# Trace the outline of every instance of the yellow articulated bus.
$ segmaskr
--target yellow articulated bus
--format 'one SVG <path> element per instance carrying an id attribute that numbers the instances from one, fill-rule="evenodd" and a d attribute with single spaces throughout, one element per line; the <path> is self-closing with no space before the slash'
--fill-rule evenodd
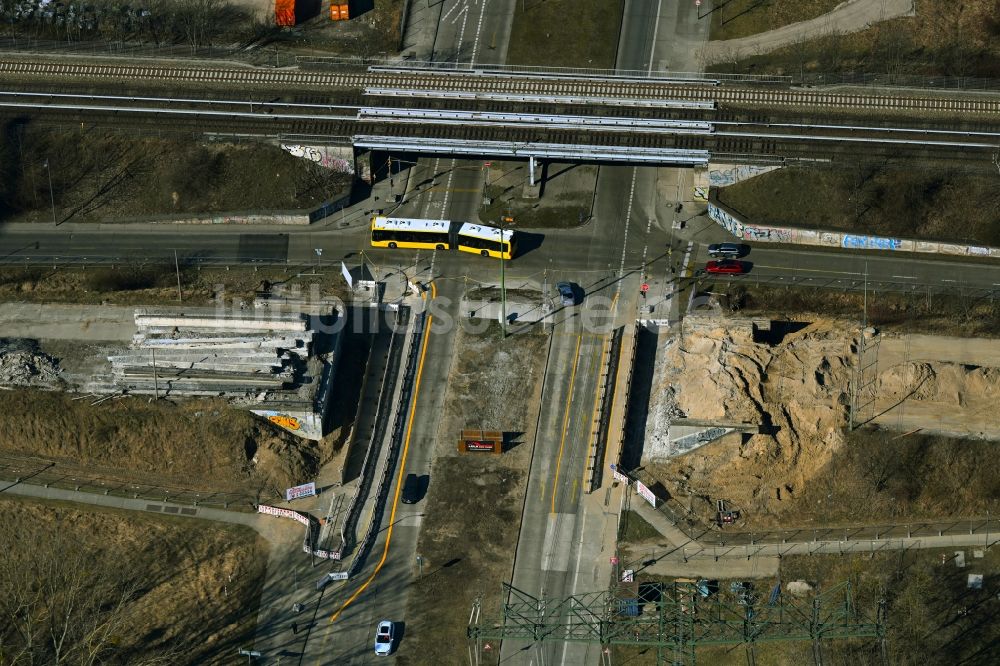
<path id="1" fill-rule="evenodd" d="M 371 231 L 371 244 L 375 247 L 446 250 L 454 249 L 496 258 L 511 259 L 516 253 L 513 231 L 477 224 L 439 220 L 392 218 L 377 216 L 372 218 Z"/>

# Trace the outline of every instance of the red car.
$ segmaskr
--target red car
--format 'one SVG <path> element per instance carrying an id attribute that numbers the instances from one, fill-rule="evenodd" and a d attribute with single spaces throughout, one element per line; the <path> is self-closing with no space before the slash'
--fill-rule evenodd
<path id="1" fill-rule="evenodd" d="M 735 260 L 714 260 L 706 263 L 706 273 L 725 274 L 743 274 L 749 272 L 749 266 L 746 262 Z"/>

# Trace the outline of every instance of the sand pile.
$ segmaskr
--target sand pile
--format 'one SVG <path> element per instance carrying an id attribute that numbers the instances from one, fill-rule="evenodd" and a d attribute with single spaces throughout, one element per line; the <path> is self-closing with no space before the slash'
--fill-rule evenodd
<path id="1" fill-rule="evenodd" d="M 664 440 L 670 419 L 682 416 L 694 419 L 749 422 L 763 426 L 767 434 L 749 436 L 731 435 L 680 457 L 654 463 L 659 478 L 668 486 L 702 498 L 723 497 L 746 509 L 794 498 L 844 444 L 844 428 L 849 417 L 850 390 L 859 332 L 856 323 L 829 319 L 792 325 L 778 323 L 770 335 L 755 333 L 752 322 L 691 315 L 685 320 L 682 334 L 670 340 L 659 352 L 652 390 L 645 448 L 647 452 Z M 876 400 L 859 413 L 881 425 L 902 432 L 922 431 L 974 437 L 1000 437 L 1000 420 L 994 414 L 1000 397 L 1000 367 L 980 367 L 945 361 L 902 362 L 887 353 L 891 367 L 880 362 L 868 390 Z M 955 343 L 950 338 L 939 339 L 943 356 Z M 934 351 L 926 340 L 921 343 L 925 357 Z"/>
<path id="2" fill-rule="evenodd" d="M 735 434 L 667 463 L 669 477 L 682 479 L 688 489 L 711 488 L 713 497 L 723 497 L 747 507 L 760 495 L 774 496 L 777 488 L 790 496 L 824 465 L 843 443 L 842 427 L 847 422 L 853 342 L 848 326 L 826 320 L 789 328 L 785 336 L 773 335 L 766 341 L 756 340 L 751 322 L 692 317 L 685 320 L 683 336 L 674 339 L 658 357 L 658 386 L 654 386 L 646 444 L 664 439 L 670 419 L 682 413 L 687 418 L 754 423 L 766 428 L 773 434 L 749 437 L 745 442 Z"/>
<path id="3" fill-rule="evenodd" d="M 879 373 L 875 393 L 874 411 L 863 414 L 864 418 L 874 417 L 874 423 L 905 432 L 920 430 L 962 437 L 974 437 L 988 439 L 1000 439 L 1000 419 L 996 414 L 996 406 L 1000 400 L 1000 367 L 982 367 L 946 362 L 908 362 L 896 365 Z"/>
<path id="4" fill-rule="evenodd" d="M 845 422 L 847 401 L 846 394 L 850 372 L 850 340 L 827 324 L 813 324 L 786 336 L 776 345 L 756 341 L 748 321 L 734 327 L 730 321 L 724 326 L 714 320 L 700 321 L 688 318 L 682 339 L 670 341 L 658 360 L 661 383 L 655 389 L 647 438 L 655 444 L 666 437 L 666 429 L 671 419 L 681 416 L 690 418 L 754 423 L 778 428 L 776 436 L 782 449 L 799 446 L 799 439 L 805 435 L 826 440 Z"/>

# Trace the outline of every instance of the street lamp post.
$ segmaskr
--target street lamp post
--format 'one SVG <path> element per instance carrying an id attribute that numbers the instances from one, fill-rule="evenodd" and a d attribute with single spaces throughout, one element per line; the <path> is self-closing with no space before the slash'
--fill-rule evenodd
<path id="1" fill-rule="evenodd" d="M 513 223 L 513 219 L 509 213 L 501 216 L 500 221 L 500 275 L 501 297 L 501 317 L 502 339 L 506 339 L 507 333 L 506 303 L 505 292 L 505 264 L 504 257 L 506 246 L 504 239 L 505 233 L 505 224 Z"/>
<path id="2" fill-rule="evenodd" d="M 54 225 L 57 225 L 57 223 L 54 202 L 54 196 L 51 175 L 48 158 L 44 162 L 44 166 L 46 170 L 50 195 L 50 200 L 52 220 Z"/>

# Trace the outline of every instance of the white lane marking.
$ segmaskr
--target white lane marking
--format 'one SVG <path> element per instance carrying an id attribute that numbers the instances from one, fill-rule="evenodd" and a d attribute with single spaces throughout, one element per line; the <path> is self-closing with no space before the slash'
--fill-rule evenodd
<path id="1" fill-rule="evenodd" d="M 581 537 L 580 541 L 576 544 L 578 549 L 572 586 L 570 592 L 571 595 L 575 595 L 577 588 L 577 584 L 580 572 L 580 567 L 583 548 L 583 539 L 585 532 L 586 516 L 587 518 L 586 508 L 584 507 L 580 533 Z M 562 655 L 560 663 L 566 664 L 566 652 L 570 641 L 564 641 L 563 646 Z"/>
<path id="2" fill-rule="evenodd" d="M 625 227 L 619 271 L 619 277 L 623 277 L 628 236 L 629 226 L 634 197 L 635 186 L 637 177 L 637 168 L 634 167 L 631 183 L 625 220 Z M 617 284 L 617 288 L 616 292 L 620 295 L 621 287 L 620 279 Z"/>
<path id="3" fill-rule="evenodd" d="M 575 523 L 575 514 L 563 513 L 549 514 L 546 528 L 545 541 L 542 554 L 541 567 L 542 571 L 555 571 L 568 572 L 568 559 Z"/>
<path id="4" fill-rule="evenodd" d="M 481 10 L 477 25 L 474 45 L 470 61 L 470 64 L 474 64 L 477 56 L 479 43 L 481 36 L 481 30 L 483 22 L 487 0 L 481 0 Z"/>
<path id="5" fill-rule="evenodd" d="M 894 278 L 905 279 L 919 279 L 915 276 L 894 275 L 890 276 Z"/>
<path id="6" fill-rule="evenodd" d="M 662 6 L 662 0 L 658 0 L 657 5 L 657 9 L 651 48 L 649 66 L 647 73 L 651 73 L 655 62 L 654 58 L 656 50 L 656 42 L 658 31 Z"/>

